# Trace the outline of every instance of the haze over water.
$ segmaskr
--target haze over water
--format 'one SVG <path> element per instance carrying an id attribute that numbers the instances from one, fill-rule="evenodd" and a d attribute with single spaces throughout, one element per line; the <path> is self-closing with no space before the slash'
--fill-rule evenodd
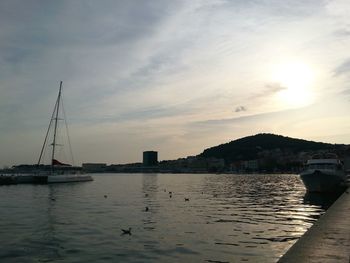
<path id="1" fill-rule="evenodd" d="M 90 183 L 47 185 L 24 185 L 2 186 L 0 190 L 0 241 L 1 245 L 0 262 L 275 262 L 312 224 L 332 202 L 332 198 L 320 199 L 319 196 L 305 195 L 305 189 L 297 175 L 230 175 L 196 174 L 100 174 L 94 176 L 95 181 Z M 121 235 L 121 229 L 132 228 L 132 235 Z"/>

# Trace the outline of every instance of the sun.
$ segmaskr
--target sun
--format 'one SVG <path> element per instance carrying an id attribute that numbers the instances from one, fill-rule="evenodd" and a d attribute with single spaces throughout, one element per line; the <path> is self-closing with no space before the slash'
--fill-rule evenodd
<path id="1" fill-rule="evenodd" d="M 281 85 L 282 89 L 277 95 L 277 99 L 282 103 L 288 106 L 297 107 L 304 106 L 312 102 L 313 97 L 312 94 L 312 88 L 314 80 L 314 73 L 311 67 L 306 64 L 302 62 L 289 62 L 283 63 L 277 65 L 273 71 L 273 81 Z"/>

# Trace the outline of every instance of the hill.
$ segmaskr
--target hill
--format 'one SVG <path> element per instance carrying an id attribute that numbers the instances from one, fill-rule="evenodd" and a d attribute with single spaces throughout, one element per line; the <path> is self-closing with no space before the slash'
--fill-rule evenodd
<path id="1" fill-rule="evenodd" d="M 242 160 L 248 160 L 257 159 L 261 153 L 279 150 L 284 153 L 297 154 L 301 152 L 331 151 L 338 153 L 344 150 L 344 144 L 334 144 L 310 141 L 292 138 L 279 135 L 264 133 L 246 137 L 213 147 L 204 150 L 198 157 L 205 157 L 207 158 L 212 157 L 224 159 L 226 163 Z"/>

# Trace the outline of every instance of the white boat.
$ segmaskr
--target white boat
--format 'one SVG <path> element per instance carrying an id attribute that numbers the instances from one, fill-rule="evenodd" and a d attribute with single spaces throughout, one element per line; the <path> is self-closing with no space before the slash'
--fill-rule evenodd
<path id="1" fill-rule="evenodd" d="M 40 155 L 38 162 L 38 167 L 40 166 L 45 148 L 47 147 L 47 141 L 51 130 L 53 130 L 53 140 L 51 144 L 52 148 L 51 155 L 51 170 L 33 176 L 35 181 L 35 177 L 36 178 L 40 178 L 40 180 L 36 180 L 42 183 L 58 183 L 79 182 L 92 181 L 93 179 L 90 175 L 78 174 L 79 170 L 71 165 L 56 160 L 56 151 L 57 147 L 62 145 L 57 143 L 58 124 L 59 120 L 66 120 L 59 116 L 62 96 L 62 80 L 60 84 L 58 96 L 55 105 L 43 145 L 41 150 Z M 67 135 L 69 144 L 70 148 L 70 143 L 68 133 Z"/>
<path id="2" fill-rule="evenodd" d="M 81 175 L 83 174 L 77 175 L 72 174 L 68 174 L 66 175 L 51 175 L 47 177 L 47 183 L 62 183 L 75 182 L 79 182 L 92 181 L 93 180 L 91 176 L 89 175 Z"/>
<path id="3" fill-rule="evenodd" d="M 343 162 L 334 154 L 328 154 L 322 155 L 318 154 L 313 156 L 312 159 L 308 160 L 306 164 L 305 169 L 299 174 L 308 192 L 333 192 L 342 191 L 346 186 L 346 182 L 347 176 L 345 171 Z"/>

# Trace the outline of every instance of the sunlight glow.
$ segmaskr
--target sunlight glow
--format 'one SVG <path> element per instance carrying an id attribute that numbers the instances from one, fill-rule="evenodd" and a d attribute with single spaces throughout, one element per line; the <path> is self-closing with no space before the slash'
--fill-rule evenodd
<path id="1" fill-rule="evenodd" d="M 314 73 L 308 65 L 301 62 L 290 62 L 286 63 L 280 64 L 273 70 L 273 80 L 280 85 L 285 88 L 278 93 L 278 99 L 283 103 L 293 107 L 297 107 L 304 106 L 312 102 L 313 98 L 312 91 L 312 87 L 314 79 Z"/>

